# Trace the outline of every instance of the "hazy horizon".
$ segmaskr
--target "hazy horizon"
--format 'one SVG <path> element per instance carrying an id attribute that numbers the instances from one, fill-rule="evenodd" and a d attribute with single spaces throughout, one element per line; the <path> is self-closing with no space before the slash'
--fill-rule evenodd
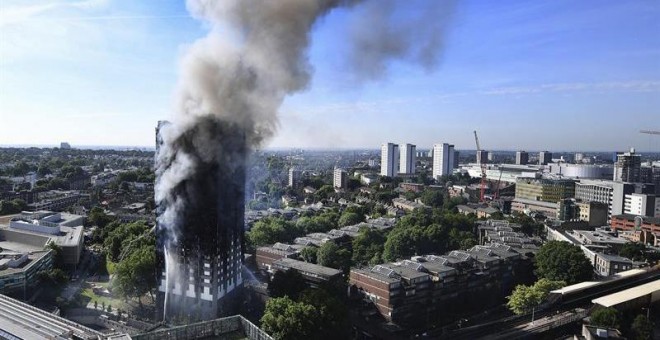
<path id="1" fill-rule="evenodd" d="M 484 150 L 565 150 L 624 151 L 634 146 L 639 152 L 660 150 L 660 136 L 641 135 L 638 130 L 660 130 L 660 4 L 647 0 L 633 2 L 603 1 L 594 6 L 590 3 L 563 0 L 554 2 L 460 1 L 449 22 L 442 52 L 432 70 L 419 69 L 400 62 L 389 63 L 382 78 L 362 82 L 348 71 L 344 57 L 347 23 L 361 19 L 347 10 L 335 10 L 315 27 L 308 56 L 314 71 L 309 88 L 286 99 L 280 111 L 278 132 L 263 148 L 378 148 L 382 142 L 406 142 L 429 147 L 436 142 L 449 142 L 461 149 L 474 148 L 473 129 L 478 131 Z M 207 34 L 209 27 L 190 17 L 184 3 L 158 3 L 115 0 L 69 1 L 1 2 L 0 7 L 0 115 L 0 144 L 57 144 L 63 140 L 75 145 L 133 145 L 152 148 L 156 121 L 172 117 L 173 95 L 177 82 L 180 57 L 193 41 Z"/>

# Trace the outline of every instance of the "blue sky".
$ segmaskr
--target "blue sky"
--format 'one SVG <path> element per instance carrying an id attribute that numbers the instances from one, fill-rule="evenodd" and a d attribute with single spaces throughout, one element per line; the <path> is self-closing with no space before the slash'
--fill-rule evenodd
<path id="1" fill-rule="evenodd" d="M 630 147 L 659 152 L 660 138 L 638 134 L 639 129 L 660 130 L 660 3 L 656 0 L 620 1 L 459 1 L 451 20 L 438 66 L 431 71 L 399 61 L 391 64 L 384 78 L 368 82 L 358 81 L 346 66 L 345 27 L 352 14 L 345 10 L 334 11 L 315 28 L 309 58 L 315 70 L 310 89 L 287 98 L 281 109 L 278 134 L 266 145 L 270 147 L 377 147 L 384 142 L 411 142 L 424 149 L 437 142 L 452 142 L 459 148 L 474 148 L 472 131 L 477 129 L 484 148 L 499 150 L 624 150 Z M 0 4 L 0 144 L 57 144 L 63 140 L 75 145 L 153 145 L 156 120 L 170 118 L 177 75 L 177 63 L 186 46 L 207 33 L 208 27 L 188 16 L 184 2 L 115 0 L 61 1 L 3 0 Z"/>

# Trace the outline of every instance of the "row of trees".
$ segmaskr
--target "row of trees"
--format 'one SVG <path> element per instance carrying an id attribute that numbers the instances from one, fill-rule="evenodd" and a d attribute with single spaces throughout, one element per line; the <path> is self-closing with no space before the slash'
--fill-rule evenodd
<path id="1" fill-rule="evenodd" d="M 261 319 L 261 325 L 264 330 L 276 339 L 308 339 L 312 337 L 318 339 L 341 339 L 348 338 L 350 329 L 346 304 L 338 298 L 342 294 L 338 294 L 332 286 L 323 285 L 316 289 L 309 288 L 300 274 L 295 269 L 284 272 L 277 272 L 269 285 L 269 294 L 272 298 L 268 300 L 263 317 Z"/>
<path id="2" fill-rule="evenodd" d="M 639 340 L 649 340 L 654 339 L 654 324 L 646 315 L 640 314 L 637 315 L 628 313 L 619 313 L 615 308 L 606 308 L 600 307 L 593 310 L 590 316 L 590 324 L 594 326 L 610 328 L 622 329 L 624 334 L 627 334 L 630 339 Z"/>
<path id="3" fill-rule="evenodd" d="M 11 200 L 0 200 L 0 215 L 16 214 L 27 209 L 28 204 L 24 200 L 20 199 L 15 199 Z"/>
<path id="4" fill-rule="evenodd" d="M 536 283 L 530 286 L 522 285 L 517 286 L 509 297 L 507 304 L 510 310 L 517 314 L 521 314 L 529 312 L 543 303 L 546 299 L 551 291 L 568 285 L 590 280 L 593 278 L 593 268 L 589 261 L 584 255 L 580 247 L 571 244 L 567 242 L 557 241 L 549 241 L 540 248 L 534 259 L 535 272 L 539 279 Z"/>

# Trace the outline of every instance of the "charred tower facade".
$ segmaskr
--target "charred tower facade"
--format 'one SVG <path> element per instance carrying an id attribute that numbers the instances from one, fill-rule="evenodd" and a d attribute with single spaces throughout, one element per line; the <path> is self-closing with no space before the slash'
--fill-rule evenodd
<path id="1" fill-rule="evenodd" d="M 236 313 L 236 297 L 242 284 L 242 267 L 244 236 L 244 203 L 245 165 L 247 150 L 245 139 L 240 129 L 230 123 L 210 118 L 199 121 L 194 127 L 170 140 L 167 151 L 163 150 L 163 132 L 171 126 L 168 122 L 160 122 L 156 130 L 157 150 L 156 154 L 157 166 L 173 168 L 175 164 L 166 164 L 177 158 L 177 153 L 192 159 L 182 167 L 193 167 L 182 171 L 188 171 L 190 175 L 170 188 L 169 199 L 158 199 L 157 252 L 158 301 L 160 318 L 170 322 L 214 319 L 220 316 Z M 217 139 L 215 147 L 208 149 L 208 138 Z M 167 180 L 162 173 L 158 173 L 156 182 Z"/>

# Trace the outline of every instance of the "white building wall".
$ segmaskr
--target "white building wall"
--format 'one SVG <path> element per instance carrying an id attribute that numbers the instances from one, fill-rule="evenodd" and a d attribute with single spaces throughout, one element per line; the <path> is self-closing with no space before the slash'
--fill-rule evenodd
<path id="1" fill-rule="evenodd" d="M 433 167 L 432 172 L 434 179 L 444 175 L 449 175 L 452 173 L 455 166 L 455 157 L 454 146 L 447 143 L 440 144 L 433 144 Z"/>
<path id="2" fill-rule="evenodd" d="M 384 176 L 393 177 L 397 175 L 397 168 L 399 161 L 399 154 L 398 145 L 391 143 L 383 143 L 381 149 L 381 175 Z"/>
<path id="3" fill-rule="evenodd" d="M 416 152 L 416 146 L 412 144 L 401 144 L 399 146 L 400 152 L 400 156 L 399 173 L 408 174 L 415 174 Z"/>

